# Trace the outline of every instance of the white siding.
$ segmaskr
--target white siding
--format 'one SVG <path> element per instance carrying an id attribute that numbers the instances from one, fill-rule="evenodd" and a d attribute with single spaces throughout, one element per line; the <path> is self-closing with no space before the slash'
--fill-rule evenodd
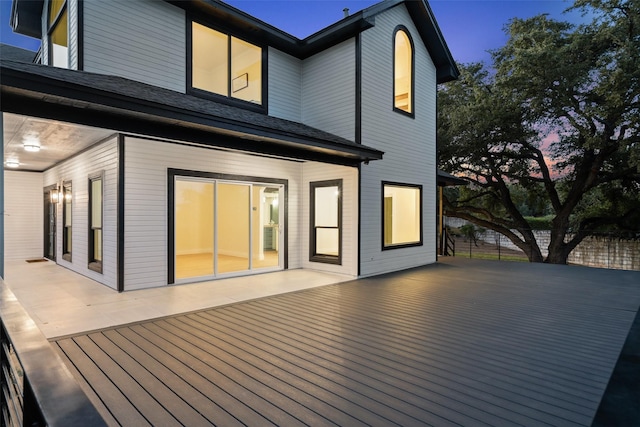
<path id="1" fill-rule="evenodd" d="M 355 39 L 351 39 L 304 60 L 302 67 L 302 122 L 306 124 L 353 141 L 355 140 L 355 109 L 356 91 L 355 78 L 356 74 L 355 61 Z"/>
<path id="2" fill-rule="evenodd" d="M 69 19 L 68 45 L 69 53 L 69 69 L 78 70 L 78 51 L 79 47 L 78 40 L 78 0 L 67 0 L 68 13 Z"/>
<path id="3" fill-rule="evenodd" d="M 297 122 L 301 122 L 301 83 L 302 65 L 300 60 L 284 53 L 273 48 L 268 48 L 268 93 L 269 99 L 268 103 L 269 115 Z"/>
<path id="4" fill-rule="evenodd" d="M 302 209 L 301 213 L 303 226 L 301 239 L 302 243 L 301 250 L 301 255 L 303 262 L 303 268 L 319 270 L 354 276 L 357 276 L 358 250 L 358 172 L 356 168 L 310 162 L 303 165 L 303 186 Z M 310 197 L 309 186 L 310 182 L 329 180 L 343 179 L 342 200 L 342 265 L 336 265 L 309 261 L 310 235 Z"/>
<path id="5" fill-rule="evenodd" d="M 435 262 L 436 186 L 436 77 L 434 65 L 404 5 L 400 5 L 377 16 L 375 27 L 362 33 L 362 143 L 385 152 L 384 159 L 362 166 L 361 207 L 361 275 L 366 276 Z M 402 183 L 423 185 L 423 246 L 381 251 L 381 184 L 382 180 Z M 398 24 L 406 25 L 415 44 L 415 120 L 393 111 L 392 98 L 393 83 L 392 78 L 392 40 L 394 30 Z"/>
<path id="6" fill-rule="evenodd" d="M 4 214 L 5 228 L 4 245 L 6 259 L 19 259 L 24 260 L 32 258 L 38 258 L 43 256 L 43 224 L 44 220 L 43 213 L 43 178 L 41 173 L 21 172 L 4 170 L 5 184 L 5 210 Z"/>
<path id="7" fill-rule="evenodd" d="M 56 184 L 61 188 L 64 181 L 72 181 L 72 262 L 68 262 L 62 259 L 62 203 L 57 203 L 57 242 L 56 255 L 58 264 L 91 278 L 112 288 L 117 289 L 117 169 L 118 165 L 117 138 L 114 137 L 44 172 L 43 187 Z M 88 177 L 104 170 L 103 197 L 103 274 L 88 269 Z"/>
<path id="8" fill-rule="evenodd" d="M 186 20 L 184 11 L 163 1 L 145 0 L 85 0 L 83 4 L 84 10 L 84 70 L 86 71 L 118 76 L 185 93 L 186 81 Z"/>
<path id="9" fill-rule="evenodd" d="M 49 64 L 49 58 L 48 51 L 49 53 L 48 38 L 48 1 L 45 1 L 41 18 L 41 26 L 42 36 L 41 45 L 40 49 L 41 53 L 42 64 L 47 65 Z"/>
<path id="10" fill-rule="evenodd" d="M 167 285 L 168 241 L 167 203 L 168 193 L 167 186 L 168 168 L 182 169 L 218 173 L 282 179 L 288 180 L 288 248 L 290 269 L 301 268 L 300 251 L 300 197 L 302 174 L 301 163 L 235 153 L 147 140 L 127 136 L 125 145 L 125 290 L 130 290 Z"/>

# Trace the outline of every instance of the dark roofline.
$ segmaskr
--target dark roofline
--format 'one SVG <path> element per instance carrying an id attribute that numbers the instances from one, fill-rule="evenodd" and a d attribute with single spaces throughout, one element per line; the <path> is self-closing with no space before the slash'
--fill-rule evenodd
<path id="1" fill-rule="evenodd" d="M 470 183 L 464 179 L 457 177 L 439 169 L 437 171 L 437 185 L 442 187 L 447 186 L 458 186 L 467 185 Z"/>
<path id="2" fill-rule="evenodd" d="M 218 21 L 224 26 L 245 35 L 249 40 L 268 45 L 300 59 L 304 59 L 351 38 L 363 31 L 375 25 L 375 16 L 400 4 L 405 4 L 436 66 L 438 83 L 443 83 L 458 78 L 459 72 L 440 30 L 431 9 L 426 0 L 386 0 L 351 15 L 301 40 L 281 30 L 219 0 L 199 0 L 195 1 L 177 0 L 164 0 L 196 16 L 207 16 Z M 43 0 L 13 0 L 11 21 L 14 31 L 41 39 L 41 27 L 40 18 L 44 4 Z"/>
<path id="3" fill-rule="evenodd" d="M 42 39 L 42 29 L 41 25 L 42 13 L 44 5 L 44 0 L 13 0 L 10 20 L 10 24 L 14 32 L 39 39 Z"/>
<path id="4" fill-rule="evenodd" d="M 17 47 L 2 43 L 0 43 L 0 57 L 6 60 L 10 60 L 17 61 L 33 63 L 38 53 L 30 50 Z"/>
<path id="5" fill-rule="evenodd" d="M 137 82 L 125 78 L 5 60 L 0 61 L 0 80 L 3 111 L 70 122 L 111 129 L 118 131 L 198 143 L 205 145 L 306 160 L 310 160 L 354 166 L 362 162 L 381 159 L 383 152 L 299 123 L 285 120 Z"/>

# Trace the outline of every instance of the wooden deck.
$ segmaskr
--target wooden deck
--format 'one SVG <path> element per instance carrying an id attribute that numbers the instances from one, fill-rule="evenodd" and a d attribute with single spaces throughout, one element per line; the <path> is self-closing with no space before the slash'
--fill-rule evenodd
<path id="1" fill-rule="evenodd" d="M 453 259 L 428 267 L 149 321 L 57 340 L 55 345 L 109 424 L 118 425 L 258 426 L 459 425 L 590 425 L 640 303 L 640 273 L 573 267 Z"/>

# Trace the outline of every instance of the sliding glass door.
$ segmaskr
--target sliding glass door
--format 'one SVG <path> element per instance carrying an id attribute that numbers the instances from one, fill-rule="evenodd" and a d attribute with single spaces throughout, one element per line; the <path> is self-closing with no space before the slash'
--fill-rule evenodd
<path id="1" fill-rule="evenodd" d="M 250 185 L 218 182 L 217 212 L 217 246 L 216 257 L 218 274 L 250 270 L 250 215 Z"/>
<path id="2" fill-rule="evenodd" d="M 188 180 L 176 180 L 175 185 L 175 275 L 177 280 L 191 277 L 212 276 L 214 272 L 214 213 L 215 187 L 214 183 Z"/>
<path id="3" fill-rule="evenodd" d="M 282 186 L 264 184 L 184 177 L 176 177 L 174 183 L 174 243 L 175 281 L 186 281 L 193 279 L 205 280 L 214 277 L 248 274 L 259 269 L 279 269 L 283 264 L 283 259 L 280 249 L 282 245 L 282 222 L 279 204 L 283 191 Z"/>

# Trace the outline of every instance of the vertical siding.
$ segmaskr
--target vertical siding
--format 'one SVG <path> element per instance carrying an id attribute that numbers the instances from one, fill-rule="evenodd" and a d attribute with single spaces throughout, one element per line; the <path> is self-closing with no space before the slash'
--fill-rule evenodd
<path id="1" fill-rule="evenodd" d="M 68 262 L 62 259 L 62 203 L 57 204 L 57 238 L 56 257 L 59 264 L 108 286 L 117 289 L 117 169 L 118 163 L 117 138 L 114 137 L 93 147 L 66 161 L 44 172 L 44 187 L 55 184 L 61 187 L 64 181 L 72 181 L 72 262 Z M 88 176 L 104 171 L 103 204 L 103 274 L 88 270 Z"/>
<path id="2" fill-rule="evenodd" d="M 355 140 L 355 102 L 356 91 L 355 78 L 356 74 L 355 63 L 355 39 L 351 39 L 304 60 L 302 67 L 302 122 L 306 124 L 351 140 Z"/>
<path id="3" fill-rule="evenodd" d="M 78 0 L 67 0 L 69 23 L 68 45 L 69 53 L 69 69 L 77 70 L 78 68 L 79 42 L 78 37 L 78 6 L 79 8 Z"/>
<path id="4" fill-rule="evenodd" d="M 48 54 L 49 50 L 49 46 L 48 42 L 49 40 L 47 32 L 48 28 L 48 1 L 45 1 L 41 18 L 41 30 L 42 34 L 41 47 L 40 51 L 41 55 L 42 64 L 47 65 L 49 64 L 49 56 Z"/>
<path id="5" fill-rule="evenodd" d="M 303 165 L 303 191 L 301 216 L 302 220 L 301 253 L 303 268 L 319 270 L 357 276 L 358 250 L 358 172 L 356 168 L 309 162 Z M 309 261 L 310 231 L 310 200 L 309 183 L 316 181 L 333 180 L 338 179 L 343 179 L 342 200 L 343 215 L 342 234 L 342 265 L 334 265 Z"/>
<path id="6" fill-rule="evenodd" d="M 4 170 L 5 182 L 5 210 L 4 214 L 5 226 L 4 246 L 6 259 L 26 259 L 42 257 L 43 253 L 43 220 L 43 177 L 41 173 L 9 171 Z"/>
<path id="7" fill-rule="evenodd" d="M 297 122 L 301 122 L 301 97 L 302 85 L 301 81 L 302 65 L 300 60 L 284 53 L 273 48 L 268 48 L 268 77 L 269 115 Z"/>
<path id="8" fill-rule="evenodd" d="M 300 231 L 300 188 L 302 176 L 301 163 L 235 153 L 147 140 L 127 136 L 125 143 L 125 290 L 130 290 L 167 285 L 168 237 L 167 201 L 168 197 L 167 180 L 167 168 L 173 168 L 218 173 L 284 179 L 288 180 L 288 232 L 289 268 L 301 268 L 299 235 Z"/>
<path id="9" fill-rule="evenodd" d="M 361 226 L 361 276 L 367 276 L 429 263 L 435 262 L 436 183 L 436 77 L 433 63 L 404 5 L 400 5 L 377 16 L 375 27 L 362 33 L 362 143 L 385 152 L 384 159 L 362 166 L 361 207 L 362 211 Z M 423 246 L 381 251 L 381 184 L 382 180 L 423 185 Z M 393 31 L 401 23 L 408 28 L 415 45 L 415 118 L 406 117 L 392 110 L 392 97 Z"/>
<path id="10" fill-rule="evenodd" d="M 185 92 L 186 80 L 186 20 L 184 11 L 163 1 L 145 0 L 85 0 L 83 4 L 84 10 L 84 67 L 86 71 L 119 76 L 180 92 Z"/>

